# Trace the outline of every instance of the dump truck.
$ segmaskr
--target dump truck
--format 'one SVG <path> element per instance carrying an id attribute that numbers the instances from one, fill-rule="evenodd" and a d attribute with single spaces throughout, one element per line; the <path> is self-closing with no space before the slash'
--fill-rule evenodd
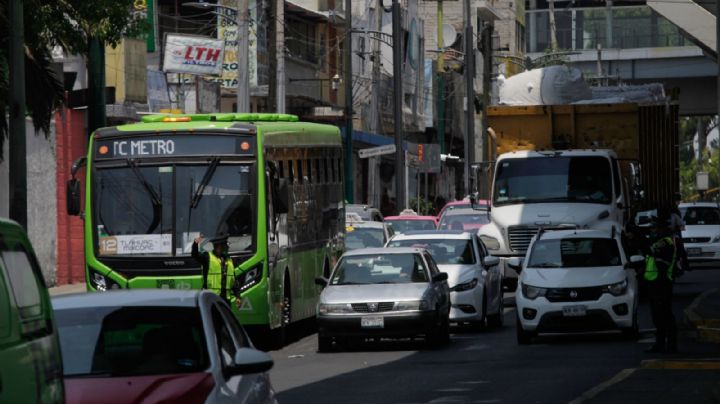
<path id="1" fill-rule="evenodd" d="M 513 290 L 517 281 L 517 272 L 507 264 L 508 258 L 524 256 L 531 239 L 540 229 L 589 228 L 620 232 L 633 220 L 634 212 L 668 204 L 679 187 L 678 138 L 678 106 L 670 103 L 654 104 L 623 103 L 619 104 L 585 104 L 489 107 L 488 116 L 492 147 L 483 160 L 489 162 L 477 176 L 481 194 L 489 200 L 490 223 L 481 228 L 479 234 L 491 254 L 500 257 L 506 286 Z"/>

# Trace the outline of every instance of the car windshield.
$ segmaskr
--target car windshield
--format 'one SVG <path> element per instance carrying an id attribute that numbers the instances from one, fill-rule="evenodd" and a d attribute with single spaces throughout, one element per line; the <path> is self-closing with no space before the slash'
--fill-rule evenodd
<path id="1" fill-rule="evenodd" d="M 438 228 L 442 230 L 469 230 L 478 229 L 489 223 L 488 215 L 483 211 L 478 211 L 478 213 L 468 214 L 462 214 L 444 215 L 441 220 Z"/>
<path id="2" fill-rule="evenodd" d="M 200 233 L 209 238 L 222 233 L 229 235 L 230 253 L 254 250 L 252 200 L 249 164 L 225 164 L 139 166 L 129 161 L 128 166 L 98 167 L 95 176 L 95 189 L 94 222 L 97 233 L 99 254 L 104 256 L 121 255 L 190 255 L 192 242 Z"/>
<path id="3" fill-rule="evenodd" d="M 716 225 L 720 224 L 720 209 L 713 207 L 689 207 L 685 208 L 681 208 L 681 214 L 686 225 Z"/>
<path id="4" fill-rule="evenodd" d="M 330 280 L 330 285 L 378 284 L 391 283 L 424 283 L 429 281 L 427 269 L 419 254 L 409 253 L 405 254 L 364 255 L 344 257 L 338 265 Z"/>
<path id="5" fill-rule="evenodd" d="M 497 206 L 517 203 L 572 202 L 580 202 L 608 204 L 612 201 L 612 178 L 609 160 L 602 157 L 587 156 L 585 157 L 544 157 L 521 159 L 507 159 L 498 163 L 493 194 L 493 204 Z"/>
<path id="6" fill-rule="evenodd" d="M 65 377 L 103 377 L 151 375 L 201 372 L 210 367 L 201 317 L 196 308 L 156 307 L 88 307 L 83 308 L 55 310 L 55 317 L 57 322 Z"/>
<path id="7" fill-rule="evenodd" d="M 360 228 L 351 226 L 346 229 L 345 244 L 346 250 L 350 250 L 362 248 L 383 247 L 386 241 L 384 231 L 382 228 Z"/>
<path id="8" fill-rule="evenodd" d="M 404 233 L 410 231 L 435 230 L 436 228 L 435 222 L 432 220 L 416 220 L 396 219 L 395 219 L 385 221 L 390 224 L 396 233 Z"/>
<path id="9" fill-rule="evenodd" d="M 600 238 L 566 238 L 560 239 L 541 240 L 534 242 L 527 267 L 540 268 L 585 267 L 594 267 L 617 266 L 622 264 L 617 243 L 614 239 Z"/>
<path id="10" fill-rule="evenodd" d="M 475 264 L 476 260 L 471 240 L 455 239 L 446 239 L 442 240 L 436 239 L 412 239 L 408 240 L 392 240 L 387 247 L 407 247 L 424 248 L 430 252 L 437 264 L 442 265 L 468 265 Z"/>

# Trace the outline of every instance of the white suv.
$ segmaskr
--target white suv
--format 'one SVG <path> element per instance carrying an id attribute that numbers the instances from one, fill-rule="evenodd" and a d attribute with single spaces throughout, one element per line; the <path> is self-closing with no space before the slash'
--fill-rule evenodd
<path id="1" fill-rule="evenodd" d="M 717 203 L 707 202 L 698 202 L 694 203 L 684 203 L 679 205 L 679 209 L 682 215 L 686 227 L 682 232 L 684 246 L 690 262 L 716 261 L 720 260 L 720 208 Z"/>
<path id="2" fill-rule="evenodd" d="M 629 337 L 637 336 L 637 307 L 638 299 L 636 271 L 632 268 L 645 260 L 642 256 L 626 257 L 618 234 L 612 234 L 595 230 L 559 230 L 539 233 L 533 238 L 524 260 L 516 258 L 511 260 L 510 265 L 521 269 L 516 295 L 517 319 L 517 340 L 519 344 L 528 344 L 540 331 L 550 333 L 600 331 L 611 329 L 619 329 Z"/>

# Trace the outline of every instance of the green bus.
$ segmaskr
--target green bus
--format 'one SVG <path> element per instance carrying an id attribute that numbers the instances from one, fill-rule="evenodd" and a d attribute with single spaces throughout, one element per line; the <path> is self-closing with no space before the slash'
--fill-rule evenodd
<path id="1" fill-rule="evenodd" d="M 299 121 L 296 116 L 284 114 L 194 114 L 190 115 L 147 115 L 138 123 L 99 129 L 91 136 L 87 155 L 74 163 L 67 186 L 68 213 L 84 217 L 85 262 L 87 289 L 93 291 L 127 288 L 162 288 L 197 289 L 202 287 L 202 268 L 191 256 L 192 241 L 201 234 L 208 238 L 218 234 L 229 234 L 230 253 L 242 285 L 242 308 L 233 308 L 243 324 L 276 331 L 281 337 L 289 323 L 314 316 L 320 288 L 313 283 L 316 276 L 327 276 L 344 249 L 344 216 L 342 141 L 338 127 Z M 86 166 L 84 209 L 81 213 L 81 184 L 75 177 L 81 166 Z"/>

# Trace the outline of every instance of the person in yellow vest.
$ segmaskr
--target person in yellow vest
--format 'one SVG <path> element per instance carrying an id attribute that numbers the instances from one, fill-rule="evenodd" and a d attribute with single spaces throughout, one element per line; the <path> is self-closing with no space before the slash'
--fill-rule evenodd
<path id="1" fill-rule="evenodd" d="M 677 331 L 675 318 L 672 309 L 673 282 L 677 272 L 679 257 L 671 229 L 668 215 L 659 210 L 657 217 L 653 217 L 650 235 L 650 245 L 646 255 L 645 268 L 643 277 L 646 282 L 653 322 L 656 328 L 656 341 L 646 352 L 652 353 L 677 352 Z"/>
<path id="2" fill-rule="evenodd" d="M 199 245 L 205 240 L 201 234 L 193 242 L 191 254 L 202 266 L 203 270 L 203 289 L 207 289 L 217 294 L 227 302 L 231 306 L 240 304 L 240 299 L 232 292 L 235 281 L 235 272 L 233 263 L 228 254 L 228 235 L 219 235 L 209 240 L 213 245 L 213 250 L 209 252 L 199 252 Z"/>

